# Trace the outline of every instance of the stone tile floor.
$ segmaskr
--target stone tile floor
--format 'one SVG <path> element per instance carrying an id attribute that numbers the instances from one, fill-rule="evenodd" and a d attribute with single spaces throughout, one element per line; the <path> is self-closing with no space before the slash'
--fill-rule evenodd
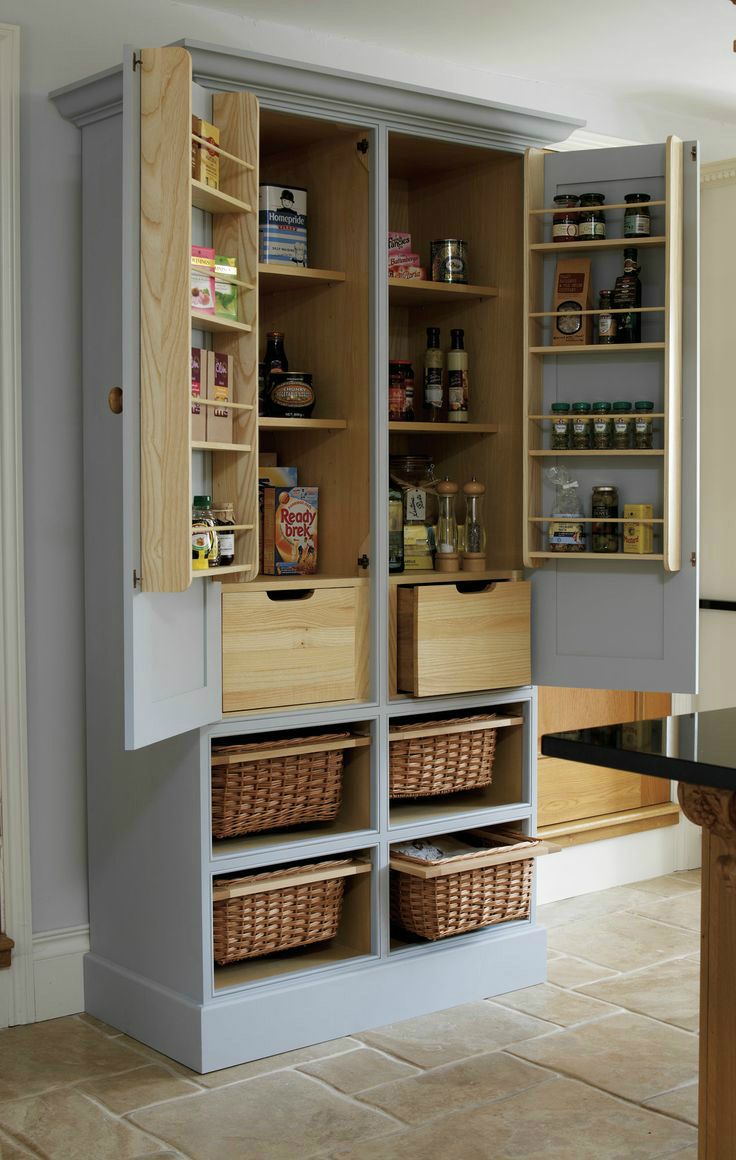
<path id="1" fill-rule="evenodd" d="M 47 1157 L 51 1160 L 287 1160 L 425 1160 L 442 1155 L 461 1160 L 645 1160 L 656 1157 L 696 1160 L 699 872 L 686 872 L 541 907 L 540 918 L 549 928 L 549 983 L 202 1077 L 89 1017 L 77 1016 L 0 1032 L 0 1158 Z"/>

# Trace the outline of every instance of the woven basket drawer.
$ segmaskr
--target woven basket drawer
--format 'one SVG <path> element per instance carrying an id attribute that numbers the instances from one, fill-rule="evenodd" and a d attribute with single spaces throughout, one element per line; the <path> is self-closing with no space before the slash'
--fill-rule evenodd
<path id="1" fill-rule="evenodd" d="M 496 744 L 496 730 L 493 726 L 493 718 L 485 715 L 393 726 L 389 744 L 390 758 L 389 775 L 391 799 L 433 796 L 487 787 L 491 784 Z"/>

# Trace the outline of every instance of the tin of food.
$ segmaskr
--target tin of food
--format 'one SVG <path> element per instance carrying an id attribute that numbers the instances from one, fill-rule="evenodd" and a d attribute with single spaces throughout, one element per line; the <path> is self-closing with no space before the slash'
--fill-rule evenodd
<path id="1" fill-rule="evenodd" d="M 310 416 L 315 404 L 315 394 L 312 384 L 312 374 L 288 371 L 273 371 L 270 375 L 265 397 L 266 414 L 273 417 L 296 418 L 306 418 Z"/>
<path id="2" fill-rule="evenodd" d="M 459 239 L 438 239 L 431 242 L 431 276 L 433 281 L 448 283 L 467 283 L 467 242 Z"/>

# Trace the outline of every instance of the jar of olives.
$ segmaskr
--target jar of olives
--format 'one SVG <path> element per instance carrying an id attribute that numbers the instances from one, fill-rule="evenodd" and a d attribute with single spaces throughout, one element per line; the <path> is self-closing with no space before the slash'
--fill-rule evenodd
<path id="1" fill-rule="evenodd" d="M 572 404 L 572 449 L 577 450 L 589 450 L 591 446 L 591 432 L 592 422 L 590 413 L 591 405 L 585 401 Z"/>
<path id="2" fill-rule="evenodd" d="M 605 214 L 601 208 L 605 200 L 605 195 L 600 193 L 588 193 L 580 195 L 580 206 L 586 209 L 579 214 L 578 235 L 579 240 L 598 240 L 606 238 L 606 221 Z"/>
<path id="3" fill-rule="evenodd" d="M 592 523 L 591 536 L 591 548 L 593 552 L 610 554 L 619 552 L 619 525 L 615 523 L 597 522 L 598 520 L 617 519 L 619 514 L 618 510 L 619 500 L 617 487 L 610 485 L 599 485 L 593 488 L 592 499 L 591 515 L 596 522 Z"/>
<path id="4" fill-rule="evenodd" d="M 624 401 L 615 401 L 613 405 L 613 445 L 615 450 L 627 450 L 631 448 L 633 439 L 633 432 L 632 403 Z"/>
<path id="5" fill-rule="evenodd" d="M 558 402 L 551 405 L 552 416 L 553 414 L 551 445 L 551 450 L 565 450 L 570 449 L 572 429 L 572 422 L 570 416 L 570 404 L 566 402 Z"/>
<path id="6" fill-rule="evenodd" d="M 592 424 L 592 445 L 597 450 L 610 450 L 613 445 L 613 421 L 611 415 L 611 403 L 603 401 L 593 403 L 592 410 L 593 415 Z"/>
<path id="7" fill-rule="evenodd" d="M 635 432 L 635 446 L 637 450 L 651 450 L 653 446 L 653 425 L 652 414 L 654 405 L 652 401 L 636 401 L 635 406 L 634 428 Z"/>
<path id="8" fill-rule="evenodd" d="M 650 209 L 647 203 L 650 201 L 650 194 L 633 193 L 625 195 L 626 208 L 624 215 L 624 238 L 633 238 L 649 237 L 651 233 L 651 222 Z"/>

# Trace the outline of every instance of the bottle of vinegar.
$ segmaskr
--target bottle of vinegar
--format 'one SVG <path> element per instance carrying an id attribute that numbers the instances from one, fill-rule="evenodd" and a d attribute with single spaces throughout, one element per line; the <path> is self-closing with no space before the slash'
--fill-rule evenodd
<path id="1" fill-rule="evenodd" d="M 468 422 L 468 355 L 464 348 L 464 329 L 451 329 L 451 348 L 448 354 L 447 362 L 448 372 L 448 421 L 453 422 Z"/>
<path id="2" fill-rule="evenodd" d="M 444 355 L 440 347 L 440 330 L 436 327 L 428 327 L 427 332 L 427 348 L 424 361 L 424 406 L 427 420 L 434 422 L 440 421 L 444 402 Z"/>

